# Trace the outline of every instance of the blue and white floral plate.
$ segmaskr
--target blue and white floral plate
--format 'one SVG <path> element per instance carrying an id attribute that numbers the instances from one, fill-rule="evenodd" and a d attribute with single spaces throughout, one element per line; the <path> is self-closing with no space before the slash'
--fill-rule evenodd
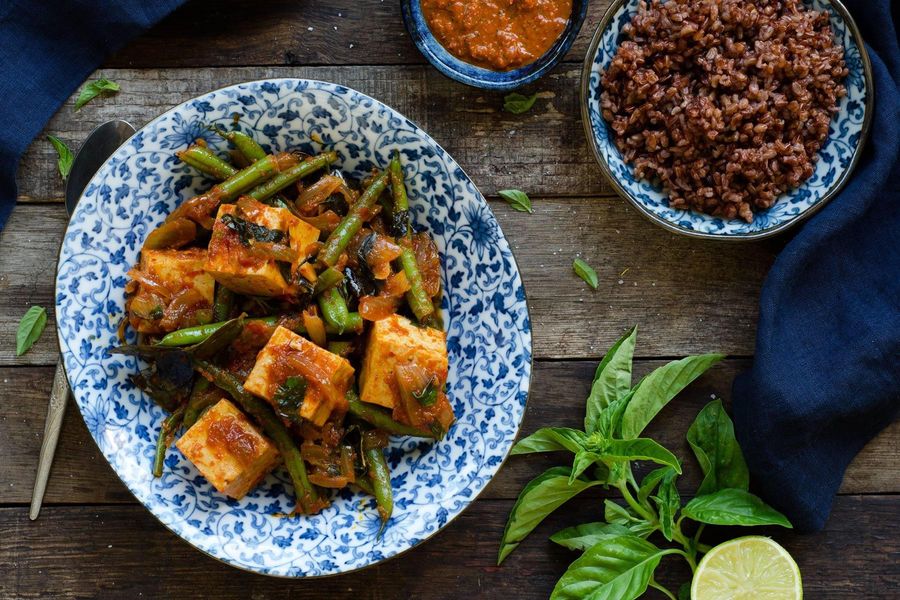
<path id="1" fill-rule="evenodd" d="M 138 132 L 106 162 L 89 184 L 72 217 L 62 245 L 57 274 L 56 307 L 59 341 L 69 381 L 88 429 L 107 460 L 128 488 L 163 524 L 202 551 L 233 566 L 270 575 L 293 577 L 321 576 L 351 571 L 388 559 L 428 539 L 462 512 L 480 493 L 500 467 L 517 434 L 527 398 L 532 364 L 531 328 L 523 285 L 512 252 L 484 198 L 453 158 L 415 124 L 382 103 L 346 87 L 318 81 L 281 79 L 240 84 L 206 94 L 168 111 Z M 289 478 L 276 472 L 240 502 L 219 495 L 175 448 L 169 450 L 162 479 L 151 477 L 154 443 L 165 413 L 126 379 L 139 368 L 135 359 L 108 353 L 117 344 L 116 329 L 123 316 L 125 273 L 136 262 L 143 240 L 179 203 L 212 184 L 177 160 L 173 153 L 201 136 L 218 151 L 226 146 L 206 128 L 211 124 L 231 127 L 234 113 L 241 115 L 239 125 L 270 149 L 337 150 L 343 171 L 361 177 L 374 166 L 385 167 L 394 148 L 402 151 L 415 223 L 430 232 L 443 256 L 443 300 L 450 355 L 449 395 L 458 419 L 442 442 L 430 443 L 409 439 L 393 439 L 388 453 L 395 499 L 393 517 L 379 538 L 380 520 L 370 500 L 346 490 L 336 497 L 331 507 L 312 517 L 280 517 L 292 510 Z"/>
<path id="2" fill-rule="evenodd" d="M 780 196 L 770 209 L 755 212 L 753 221 L 728 220 L 688 210 L 670 208 L 667 194 L 646 180 L 635 178 L 633 167 L 625 162 L 610 135 L 607 124 L 600 113 L 601 74 L 610 63 L 622 39 L 621 30 L 637 12 L 640 0 L 615 0 L 605 14 L 593 38 L 583 66 L 581 99 L 582 119 L 589 144 L 600 166 L 618 193 L 632 202 L 640 212 L 654 222 L 674 232 L 694 237 L 733 240 L 759 239 L 782 231 L 812 215 L 844 187 L 860 156 L 873 112 L 873 82 L 870 62 L 858 28 L 844 6 L 837 0 L 805 0 L 812 9 L 827 11 L 838 42 L 844 47 L 846 65 L 849 71 L 845 84 L 848 93 L 839 103 L 839 112 L 832 120 L 828 138 L 820 151 L 814 174 L 800 186 Z"/>

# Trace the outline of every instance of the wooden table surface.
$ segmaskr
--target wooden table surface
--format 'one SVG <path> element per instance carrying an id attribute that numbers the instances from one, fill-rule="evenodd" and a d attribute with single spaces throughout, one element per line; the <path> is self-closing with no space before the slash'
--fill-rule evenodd
<path id="1" fill-rule="evenodd" d="M 95 125 L 111 118 L 126 118 L 138 127 L 180 102 L 222 86 L 269 77 L 310 77 L 351 86 L 388 104 L 418 123 L 455 157 L 486 196 L 516 254 L 526 286 L 534 328 L 535 369 L 523 432 L 547 425 L 578 425 L 596 360 L 628 326 L 639 324 L 637 375 L 685 354 L 718 351 L 729 355 L 664 410 L 649 433 L 687 459 L 682 494 L 695 490 L 699 471 L 682 439 L 689 423 L 712 394 L 728 399 L 733 377 L 749 366 L 753 353 L 759 288 L 784 239 L 734 245 L 680 238 L 652 225 L 612 193 L 586 146 L 579 111 L 580 67 L 590 37 L 609 1 L 595 0 L 577 43 L 562 64 L 526 91 L 539 93 L 534 109 L 520 117 L 502 111 L 503 94 L 482 92 L 445 79 L 424 62 L 402 27 L 398 1 L 195 0 L 108 60 L 96 74 L 119 82 L 123 91 L 74 113 L 71 98 L 45 129 L 75 148 Z M 408 554 L 358 573 L 311 581 L 287 581 L 241 572 L 203 555 L 166 530 L 128 493 L 95 447 L 74 404 L 68 409 L 41 516 L 33 523 L 27 515 L 57 350 L 54 316 L 40 341 L 23 357 L 15 358 L 15 331 L 20 318 L 32 303 L 52 308 L 56 255 L 66 221 L 63 192 L 52 148 L 41 136 L 29 149 L 19 170 L 19 202 L 0 240 L 0 598 L 279 598 L 283 597 L 448 598 L 545 598 L 573 556 L 546 539 L 562 526 L 601 518 L 601 493 L 578 498 L 542 525 L 499 569 L 495 564 L 498 543 L 508 512 L 522 486 L 551 463 L 542 457 L 510 459 L 480 499 L 445 530 Z M 808 598 L 896 598 L 900 588 L 900 466 L 900 426 L 894 424 L 868 445 L 849 468 L 826 530 L 813 536 L 758 529 L 774 536 L 798 559 Z M 531 215 L 513 211 L 495 196 L 503 188 L 519 188 L 531 194 L 536 212 Z M 599 272 L 600 288 L 592 292 L 570 272 L 574 256 L 584 257 Z M 661 580 L 676 584 L 688 576 L 675 561 L 663 563 Z"/>

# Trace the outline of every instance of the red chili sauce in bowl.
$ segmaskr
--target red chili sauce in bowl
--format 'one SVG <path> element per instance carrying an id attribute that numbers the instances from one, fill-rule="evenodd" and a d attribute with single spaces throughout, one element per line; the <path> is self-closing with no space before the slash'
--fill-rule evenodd
<path id="1" fill-rule="evenodd" d="M 466 62 L 494 71 L 508 71 L 532 63 L 552 47 L 564 30 L 572 12 L 572 0 L 421 0 L 421 9 L 430 30 L 438 41 L 449 53 Z"/>

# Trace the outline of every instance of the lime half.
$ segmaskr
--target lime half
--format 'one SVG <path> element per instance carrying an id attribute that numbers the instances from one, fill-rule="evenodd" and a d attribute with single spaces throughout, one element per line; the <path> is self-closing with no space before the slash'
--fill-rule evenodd
<path id="1" fill-rule="evenodd" d="M 717 546 L 708 552 L 699 564 L 692 581 L 691 600 L 802 600 L 801 573 L 796 563 L 784 548 L 770 538 L 759 536 L 747 536 L 728 541 Z"/>

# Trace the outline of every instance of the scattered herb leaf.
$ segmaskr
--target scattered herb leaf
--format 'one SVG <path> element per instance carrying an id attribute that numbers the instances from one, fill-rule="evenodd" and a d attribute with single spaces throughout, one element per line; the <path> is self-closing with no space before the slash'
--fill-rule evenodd
<path id="1" fill-rule="evenodd" d="M 239 234 L 242 244 L 249 247 L 250 241 L 278 243 L 282 241 L 285 237 L 285 232 L 278 230 L 270 229 L 266 227 L 246 220 L 232 214 L 224 214 L 221 219 L 222 223 Z"/>
<path id="2" fill-rule="evenodd" d="M 521 212 L 534 213 L 531 201 L 527 194 L 517 189 L 498 190 L 498 195 L 506 201 L 514 209 Z"/>
<path id="3" fill-rule="evenodd" d="M 117 93 L 120 89 L 119 84 L 105 78 L 101 78 L 86 85 L 81 89 L 75 103 L 74 110 L 78 110 L 98 96 L 103 95 L 111 95 Z"/>
<path id="4" fill-rule="evenodd" d="M 597 274 L 595 270 L 590 265 L 580 258 L 576 258 L 573 262 L 573 269 L 577 275 L 595 290 L 598 288 L 599 282 Z"/>
<path id="5" fill-rule="evenodd" d="M 48 134 L 47 138 L 55 149 L 58 155 L 58 170 L 63 179 L 67 178 L 71 170 L 74 159 L 74 155 L 65 143 L 57 137 Z"/>
<path id="6" fill-rule="evenodd" d="M 302 420 L 299 414 L 304 400 L 307 388 L 307 380 L 301 376 L 289 376 L 276 390 L 273 399 L 276 406 L 278 415 L 283 418 L 299 424 Z"/>
<path id="7" fill-rule="evenodd" d="M 19 324 L 16 336 L 16 355 L 21 356 L 32 347 L 43 331 L 46 325 L 47 319 L 47 315 L 46 311 L 43 307 L 35 305 L 29 308 L 21 320 Z"/>
<path id="8" fill-rule="evenodd" d="M 516 92 L 512 92 L 504 97 L 504 110 L 513 114 L 523 114 L 532 108 L 537 98 L 537 93 L 527 96 Z"/>

